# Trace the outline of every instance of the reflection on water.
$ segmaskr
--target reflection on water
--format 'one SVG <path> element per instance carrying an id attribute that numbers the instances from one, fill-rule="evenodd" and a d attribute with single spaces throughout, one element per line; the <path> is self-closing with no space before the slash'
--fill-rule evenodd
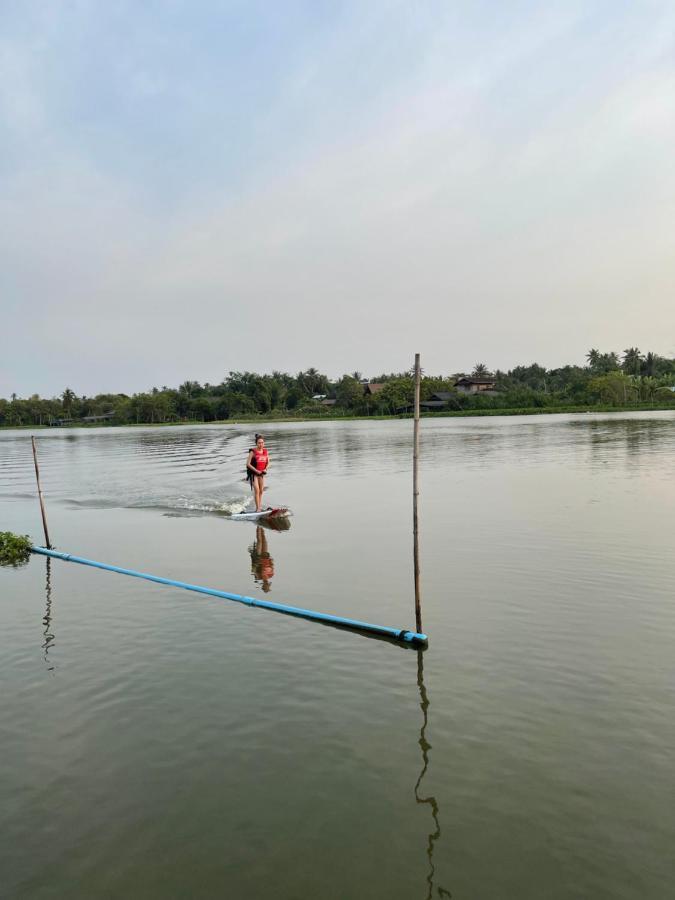
<path id="1" fill-rule="evenodd" d="M 591 464 L 605 465 L 609 459 L 614 464 L 619 458 L 625 463 L 627 472 L 653 467 L 666 459 L 672 447 L 672 420 L 667 418 L 594 418 L 573 420 L 568 423 L 566 429 L 559 427 L 561 446 L 570 434 L 573 439 L 573 446 L 588 449 Z"/>
<path id="2" fill-rule="evenodd" d="M 440 811 L 438 802 L 435 796 L 420 797 L 420 787 L 428 769 L 431 746 L 426 737 L 426 730 L 428 723 L 428 712 L 430 704 L 424 681 L 424 650 L 419 648 L 417 666 L 417 683 L 420 695 L 420 703 L 423 719 L 420 731 L 419 744 L 422 754 L 423 766 L 414 788 L 415 799 L 418 804 L 426 804 L 430 806 L 433 823 L 432 829 L 428 836 L 427 849 L 427 855 L 429 863 L 429 873 L 427 877 L 428 892 L 426 896 L 427 900 L 431 900 L 433 892 L 435 870 L 433 862 L 434 846 L 441 834 L 441 830 L 439 817 Z M 439 885 L 436 890 L 439 897 L 450 897 L 451 893 Z"/>
<path id="3" fill-rule="evenodd" d="M 259 525 L 256 528 L 256 537 L 254 542 L 248 549 L 251 559 L 251 570 L 255 582 L 261 585 L 263 591 L 267 593 L 271 590 L 271 580 L 274 575 L 274 561 L 269 552 L 266 533 L 264 529 Z"/>
<path id="4" fill-rule="evenodd" d="M 261 520 L 258 524 L 263 528 L 278 532 L 290 530 L 291 526 L 290 518 L 285 516 L 275 517 Z"/>
<path id="5" fill-rule="evenodd" d="M 44 652 L 44 660 L 48 671 L 54 671 L 55 667 L 53 663 L 49 660 L 49 651 L 53 647 L 55 638 L 51 630 L 52 613 L 51 608 L 52 601 L 51 596 L 52 591 L 51 580 L 51 559 L 46 556 L 46 583 L 45 587 L 46 599 L 46 604 L 45 613 L 43 618 L 44 632 L 43 630 L 44 641 L 42 648 Z"/>
<path id="6" fill-rule="evenodd" d="M 275 574 L 274 560 L 269 551 L 266 530 L 280 532 L 290 530 L 291 525 L 289 517 L 266 518 L 256 524 L 256 534 L 254 542 L 249 546 L 248 551 L 251 561 L 251 570 L 255 583 L 261 585 L 262 590 L 266 593 L 271 591 L 271 581 Z"/>
<path id="7" fill-rule="evenodd" d="M 287 619 L 46 559 L 18 572 L 0 570 L 0 669 L 3 739 L 0 761 L 0 867 L 6 896 L 44 900 L 56 896 L 215 897 L 226 883 L 233 897 L 279 897 L 408 899 L 503 898 L 658 900 L 672 895 L 675 818 L 672 801 L 673 644 L 675 637 L 673 532 L 675 412 L 662 414 L 427 420 L 422 427 L 421 478 L 425 621 L 433 656 L 405 657 L 412 645 Z M 40 434 L 41 476 L 62 549 L 248 595 L 270 587 L 281 602 L 395 626 L 410 626 L 410 421 L 276 424 L 267 428 L 276 468 L 268 501 L 294 508 L 293 520 L 229 521 L 227 503 L 250 501 L 241 477 L 250 430 L 232 426 Z M 0 432 L 0 503 L 14 532 L 40 528 L 27 433 Z M 401 728 L 413 702 L 420 719 Z M 54 650 L 57 611 L 60 646 Z"/>
<path id="8" fill-rule="evenodd" d="M 156 508 L 161 511 L 234 512 L 250 499 L 242 483 L 242 471 L 251 435 L 240 426 L 187 426 L 179 428 L 90 429 L 86 431 L 54 429 L 40 435 L 41 471 L 50 502 L 76 504 L 78 508 Z M 476 469 L 487 471 L 518 460 L 521 465 L 580 464 L 597 468 L 622 461 L 632 476 L 642 471 L 659 472 L 669 466 L 674 422 L 670 413 L 640 414 L 617 416 L 596 414 L 547 417 L 489 417 L 476 419 L 428 420 L 423 427 L 422 470 L 449 471 L 459 465 L 466 474 Z M 409 470 L 410 434 L 408 422 L 368 423 L 269 426 L 275 462 L 284 479 L 273 485 L 274 493 L 293 475 L 351 478 L 382 470 L 382 445 L 387 447 L 387 471 L 399 475 Z M 24 433 L 3 432 L 3 452 L 0 456 L 0 499 L 18 501 L 34 495 L 29 441 Z M 288 498 L 275 497 L 275 505 L 285 505 Z"/>

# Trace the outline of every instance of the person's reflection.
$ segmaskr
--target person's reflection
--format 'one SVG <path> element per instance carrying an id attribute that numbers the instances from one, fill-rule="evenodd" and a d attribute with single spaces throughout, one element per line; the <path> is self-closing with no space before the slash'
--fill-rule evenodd
<path id="1" fill-rule="evenodd" d="M 261 520 L 259 524 L 263 528 L 274 531 L 286 531 L 290 530 L 291 526 L 290 518 L 286 517 L 274 517 L 272 518 L 266 518 Z"/>
<path id="2" fill-rule="evenodd" d="M 46 559 L 46 605 L 45 614 L 43 618 L 44 632 L 43 630 L 44 641 L 42 648 L 44 652 L 44 660 L 47 666 L 48 671 L 53 671 L 55 667 L 50 664 L 49 655 L 49 651 L 53 644 L 54 640 L 54 636 L 50 630 L 52 616 L 51 611 L 51 560 L 48 556 Z"/>
<path id="3" fill-rule="evenodd" d="M 431 900 L 433 892 L 435 869 L 433 863 L 434 846 L 441 833 L 439 817 L 440 812 L 438 802 L 434 796 L 421 797 L 419 791 L 429 765 L 429 753 L 431 746 L 426 737 L 426 730 L 428 723 L 428 711 L 430 704 L 424 682 L 423 657 L 424 650 L 418 649 L 417 682 L 420 694 L 420 706 L 423 716 L 423 720 L 420 732 L 419 743 L 422 753 L 423 766 L 414 788 L 415 799 L 418 804 L 428 804 L 431 809 L 431 813 L 434 824 L 427 841 L 427 855 L 429 863 L 429 873 L 427 877 L 428 892 L 426 896 L 427 900 Z M 437 890 L 438 897 L 451 897 L 450 892 L 438 885 Z"/>
<path id="4" fill-rule="evenodd" d="M 274 575 L 274 561 L 269 552 L 265 530 L 261 525 L 256 526 L 256 537 L 255 541 L 249 548 L 249 552 L 251 559 L 251 569 L 255 582 L 261 585 L 263 591 L 268 593 L 271 589 L 271 581 Z"/>

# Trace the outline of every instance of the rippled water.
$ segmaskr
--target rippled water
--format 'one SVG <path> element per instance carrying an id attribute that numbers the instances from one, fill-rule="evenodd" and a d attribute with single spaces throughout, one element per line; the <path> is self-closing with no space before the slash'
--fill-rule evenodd
<path id="1" fill-rule="evenodd" d="M 414 898 L 665 898 L 673 895 L 675 834 L 675 557 L 673 553 L 675 415 L 655 414 L 428 420 L 422 423 L 421 513 L 423 626 L 431 641 L 425 654 L 351 633 L 38 556 L 21 570 L 0 570 L 0 826 L 0 895 L 15 898 Z M 37 437 L 52 542 L 65 551 L 158 574 L 398 627 L 413 626 L 410 421 L 274 425 L 265 431 L 272 458 L 268 502 L 290 506 L 295 514 L 283 532 L 227 519 L 248 500 L 242 464 L 252 436 L 238 426 L 40 431 Z M 0 528 L 42 537 L 28 432 L 0 431 Z"/>

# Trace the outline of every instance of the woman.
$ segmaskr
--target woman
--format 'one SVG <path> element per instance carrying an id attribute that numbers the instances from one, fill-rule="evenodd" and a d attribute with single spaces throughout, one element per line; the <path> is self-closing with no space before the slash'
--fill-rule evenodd
<path id="1" fill-rule="evenodd" d="M 247 478 L 254 493 L 254 497 L 256 506 L 256 512 L 262 511 L 262 503 L 264 488 L 264 478 L 267 472 L 269 465 L 269 455 L 262 435 L 256 433 L 255 438 L 255 447 L 249 449 L 246 467 L 247 467 Z"/>

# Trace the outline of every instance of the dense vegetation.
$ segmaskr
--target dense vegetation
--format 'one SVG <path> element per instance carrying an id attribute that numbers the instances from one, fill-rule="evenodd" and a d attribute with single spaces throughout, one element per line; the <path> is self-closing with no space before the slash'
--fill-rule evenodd
<path id="1" fill-rule="evenodd" d="M 111 424 L 156 423 L 183 421 L 210 421 L 256 417 L 299 417 L 346 415 L 392 415 L 406 410 L 413 402 L 413 380 L 411 372 L 384 374 L 365 380 L 358 371 L 334 381 L 312 368 L 294 375 L 278 372 L 262 375 L 246 372 L 232 372 L 218 385 L 187 381 L 175 389 L 166 386 L 130 396 L 123 394 L 101 394 L 93 397 L 79 396 L 69 387 L 58 397 L 44 399 L 39 397 L 0 399 L 0 426 L 44 425 L 61 423 L 85 423 L 93 417 L 105 415 Z M 547 369 L 536 363 L 493 374 L 496 390 L 474 396 L 457 390 L 454 383 L 463 373 L 439 377 L 423 376 L 422 400 L 440 391 L 448 393 L 447 409 L 451 411 L 526 410 L 603 406 L 675 405 L 675 360 L 629 348 L 620 357 L 615 353 L 601 353 L 593 348 L 587 355 L 587 365 Z M 476 378 L 490 375 L 483 364 L 477 364 L 471 374 Z M 366 382 L 384 385 L 372 395 L 365 388 Z"/>
<path id="2" fill-rule="evenodd" d="M 25 535 L 17 535 L 10 532 L 0 532 L 0 566 L 12 566 L 16 567 L 25 564 L 29 559 L 32 545 L 29 536 Z"/>

